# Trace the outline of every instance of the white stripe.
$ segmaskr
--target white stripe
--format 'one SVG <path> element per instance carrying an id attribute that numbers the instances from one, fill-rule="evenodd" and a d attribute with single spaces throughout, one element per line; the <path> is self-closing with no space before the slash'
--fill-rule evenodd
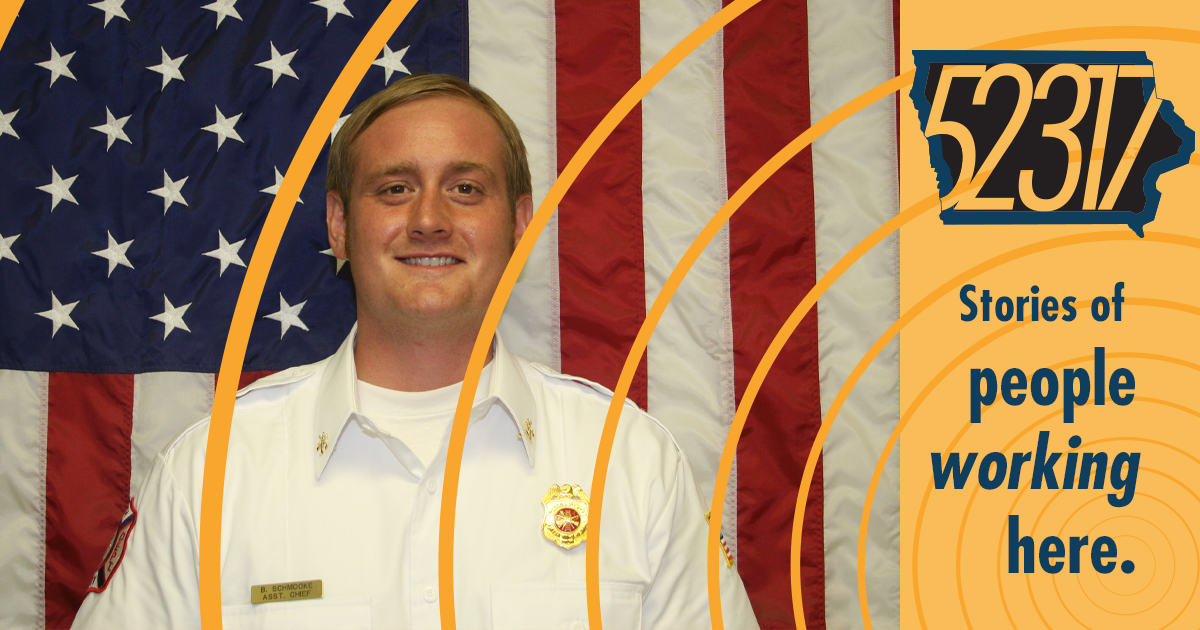
<path id="1" fill-rule="evenodd" d="M 723 137 L 723 51 L 721 38 L 710 38 L 665 76 L 642 102 L 643 169 L 642 180 L 646 304 L 649 308 L 691 243 L 727 199 Z M 648 348 L 648 404 L 650 413 L 666 424 L 689 457 L 706 503 L 711 500 L 719 460 L 735 410 L 728 256 L 728 230 L 725 226 L 684 278 L 650 340 Z M 641 67 L 643 74 L 689 33 L 722 8 L 719 0 L 646 0 L 641 7 Z M 735 504 L 726 506 L 723 528 L 732 549 L 736 546 L 736 513 Z M 736 502 L 736 484 L 726 495 Z"/>
<path id="2" fill-rule="evenodd" d="M 826 623 L 829 628 L 863 628 L 857 589 L 857 538 L 865 496 L 875 464 L 899 416 L 898 348 L 894 342 L 883 352 L 859 382 L 833 425 L 823 450 L 825 564 L 826 578 Z M 813 144 L 817 277 L 828 271 L 848 250 L 896 213 L 897 193 L 894 98 L 885 98 L 835 127 Z M 891 0 L 808 0 L 809 26 L 811 117 L 814 123 L 852 98 L 894 76 Z M 818 302 L 821 399 L 824 413 L 858 361 L 898 315 L 898 274 L 894 238 L 889 238 L 863 257 Z M 898 458 L 891 458 L 876 496 L 866 555 L 867 586 L 874 627 L 900 627 L 899 484 Z"/>
<path id="3" fill-rule="evenodd" d="M 551 97 L 554 93 L 552 55 L 548 60 L 547 51 L 553 51 L 553 40 L 547 34 L 552 31 L 553 11 L 544 0 L 514 0 L 501 3 L 469 2 L 470 80 L 500 104 L 520 128 L 528 153 L 532 175 L 534 210 L 538 208 L 558 172 L 554 157 L 556 121 L 549 115 L 555 105 Z M 499 329 L 508 347 L 523 357 L 558 369 L 560 365 L 558 278 L 557 221 L 553 219 L 542 233 L 512 293 Z"/>
<path id="4" fill-rule="evenodd" d="M 0 628 L 40 628 L 45 626 L 44 585 L 45 555 L 45 510 L 48 374 L 41 372 L 0 370 L 0 542 Z"/>
<path id="5" fill-rule="evenodd" d="M 155 456 L 188 427 L 211 414 L 215 383 L 215 375 L 206 373 L 168 372 L 153 372 L 134 375 L 134 400 L 132 418 L 130 495 L 134 496 L 153 462 Z"/>

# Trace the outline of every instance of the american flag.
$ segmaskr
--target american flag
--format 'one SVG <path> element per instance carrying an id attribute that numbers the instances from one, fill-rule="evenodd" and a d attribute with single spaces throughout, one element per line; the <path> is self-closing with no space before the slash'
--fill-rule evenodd
<path id="1" fill-rule="evenodd" d="M 0 48 L 0 398 L 0 627 L 67 627 L 153 455 L 185 427 L 206 415 L 238 290 L 278 184 L 327 90 L 386 3 L 380 0 L 103 0 L 25 3 Z M 703 224 L 763 162 L 822 115 L 895 74 L 893 0 L 763 0 L 692 54 L 629 115 L 582 173 L 539 242 L 506 311 L 500 333 L 519 354 L 612 387 L 648 305 Z M 820 274 L 896 210 L 895 100 L 878 103 L 828 134 L 777 174 L 742 208 L 689 274 L 654 336 L 630 397 L 669 425 L 691 458 L 704 496 L 712 496 L 720 452 L 739 397 L 773 334 Z M 467 78 L 496 98 L 520 126 L 531 156 L 536 204 L 596 123 L 651 64 L 722 6 L 713 0 L 420 0 L 368 71 L 346 111 L 391 81 L 414 72 L 444 72 Z M 793 626 L 787 562 L 793 506 L 807 452 L 826 406 L 863 352 L 895 317 L 898 301 L 892 239 L 858 263 L 801 326 L 761 391 L 740 445 L 722 528 L 764 628 Z M 853 546 L 870 467 L 898 416 L 897 358 L 892 350 L 870 370 L 828 438 L 805 532 L 805 607 L 809 627 L 860 627 Z M 324 227 L 324 155 L 302 191 L 271 271 L 247 352 L 244 383 L 266 372 L 322 359 L 334 351 L 354 322 L 352 270 L 331 257 Z M 899 625 L 898 505 L 884 498 L 869 548 L 873 619 L 881 627 Z"/>

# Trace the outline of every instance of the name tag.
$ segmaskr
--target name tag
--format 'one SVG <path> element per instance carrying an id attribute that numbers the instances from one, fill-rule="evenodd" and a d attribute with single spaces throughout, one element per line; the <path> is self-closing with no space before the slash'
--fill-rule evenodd
<path id="1" fill-rule="evenodd" d="M 251 603 L 256 604 L 319 598 L 322 598 L 322 580 L 308 580 L 295 582 L 259 585 L 251 586 Z"/>

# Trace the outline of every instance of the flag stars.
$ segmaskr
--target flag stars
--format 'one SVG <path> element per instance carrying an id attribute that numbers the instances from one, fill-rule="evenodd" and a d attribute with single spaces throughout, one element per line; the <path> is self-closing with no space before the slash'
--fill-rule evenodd
<path id="1" fill-rule="evenodd" d="M 107 122 L 103 125 L 91 127 L 91 129 L 104 133 L 107 137 L 107 142 L 106 151 L 110 149 L 114 142 L 119 139 L 128 143 L 132 144 L 130 139 L 122 129 L 131 116 L 126 116 L 117 120 L 106 106 L 106 114 Z"/>
<path id="2" fill-rule="evenodd" d="M 277 167 L 274 167 L 274 171 L 275 181 L 274 185 L 268 187 L 261 190 L 260 192 L 270 194 L 274 196 L 278 196 L 279 189 L 283 180 L 283 175 L 279 172 Z M 302 204 L 304 203 L 302 199 L 297 198 L 297 201 Z"/>
<path id="3" fill-rule="evenodd" d="M 53 325 L 51 337 L 53 338 L 63 325 L 79 330 L 78 327 L 70 315 L 78 303 L 78 301 L 63 305 L 52 291 L 51 293 L 52 305 L 50 310 L 36 313 L 36 315 L 43 317 L 51 321 Z"/>
<path id="4" fill-rule="evenodd" d="M 38 189 L 51 195 L 51 213 L 60 201 L 65 200 L 78 205 L 78 203 L 70 191 L 70 189 L 78 175 L 65 179 L 61 178 L 52 165 L 52 179 L 51 183 L 43 186 L 39 186 Z"/>
<path id="5" fill-rule="evenodd" d="M 49 70 L 51 74 L 50 85 L 52 86 L 59 77 L 65 76 L 73 80 L 77 80 L 68 67 L 68 65 L 72 58 L 75 52 L 70 53 L 64 56 L 59 54 L 51 43 L 51 58 L 47 61 L 43 62 L 39 62 L 35 65 Z"/>
<path id="6" fill-rule="evenodd" d="M 270 45 L 271 51 L 271 59 L 255 64 L 255 65 L 272 71 L 272 88 L 280 76 L 285 75 L 298 79 L 298 77 L 290 66 L 290 62 L 295 55 L 297 50 L 281 55 L 271 41 Z"/>
<path id="7" fill-rule="evenodd" d="M 123 10 L 123 5 L 126 0 L 103 0 L 103 1 L 90 4 L 88 6 L 95 8 L 104 12 L 105 15 L 104 24 L 106 28 L 112 18 L 117 17 L 129 21 L 129 18 Z"/>
<path id="8" fill-rule="evenodd" d="M 191 305 L 190 303 L 177 307 L 173 306 L 164 293 L 164 311 L 158 315 L 150 316 L 149 319 L 162 322 L 165 327 L 162 339 L 166 340 L 170 333 L 176 329 L 180 329 L 189 333 L 191 332 L 183 319 L 183 315 Z"/>
<path id="9" fill-rule="evenodd" d="M 19 139 L 19 136 L 11 125 L 12 121 L 20 110 L 16 109 L 11 112 L 7 113 L 0 111 L 0 136 L 9 135 Z"/>
<path id="10" fill-rule="evenodd" d="M 325 9 L 327 13 L 327 27 L 336 15 L 345 15 L 351 18 L 354 17 L 345 5 L 345 0 L 316 0 L 310 3 Z"/>
<path id="11" fill-rule="evenodd" d="M 165 89 L 172 79 L 176 79 L 181 81 L 185 80 L 180 70 L 181 65 L 188 55 L 181 55 L 180 57 L 173 59 L 166 53 L 165 48 L 160 47 L 162 58 L 160 65 L 151 66 L 146 69 L 162 74 L 162 87 L 160 91 Z"/>
<path id="12" fill-rule="evenodd" d="M 276 320 L 281 323 L 281 339 L 291 327 L 295 326 L 305 331 L 309 330 L 299 317 L 299 313 L 306 303 L 306 301 L 290 306 L 280 293 L 280 309 L 276 313 L 268 314 L 263 317 Z"/>
<path id="13" fill-rule="evenodd" d="M 372 65 L 384 67 L 385 73 L 385 85 L 389 83 L 392 77 L 393 72 L 399 72 L 406 75 L 410 72 L 402 62 L 403 57 L 406 53 L 409 47 L 405 47 L 394 52 L 385 44 L 384 49 L 379 59 L 374 61 Z"/>
<path id="14" fill-rule="evenodd" d="M 231 17 L 241 21 L 242 17 L 234 7 L 236 0 L 218 0 L 210 4 L 206 5 L 200 8 L 212 11 L 216 14 L 216 27 L 219 27 L 225 17 Z"/>
<path id="15" fill-rule="evenodd" d="M 213 124 L 205 127 L 202 129 L 216 134 L 217 138 L 218 150 L 220 149 L 224 141 L 230 138 L 244 143 L 244 141 L 234 128 L 242 114 L 238 114 L 227 118 L 220 112 L 219 107 L 214 106 L 217 121 Z"/>
<path id="16" fill-rule="evenodd" d="M 331 135 L 330 140 L 331 143 L 335 140 L 336 136 L 349 117 L 349 114 L 340 117 L 335 123 L 331 131 Z"/>
<path id="17" fill-rule="evenodd" d="M 344 265 L 348 262 L 346 259 L 342 259 L 337 257 L 332 248 L 320 251 L 320 253 L 335 258 L 336 262 L 336 268 L 335 275 L 339 273 Z"/>
<path id="18" fill-rule="evenodd" d="M 14 235 L 9 237 L 5 237 L 0 233 L 0 261 L 7 259 L 19 264 L 21 263 L 16 257 L 12 250 L 12 245 L 14 241 L 18 239 L 19 235 Z"/>
<path id="19" fill-rule="evenodd" d="M 161 188 L 149 191 L 149 193 L 163 198 L 164 216 L 172 204 L 178 202 L 187 208 L 188 204 L 180 192 L 189 177 L 185 177 L 177 181 L 173 181 L 166 170 L 164 168 L 163 175 L 163 185 Z"/>
<path id="20" fill-rule="evenodd" d="M 218 249 L 203 253 L 204 256 L 208 256 L 219 260 L 221 264 L 219 274 L 220 277 L 228 266 L 232 264 L 243 267 L 246 266 L 238 254 L 239 251 L 245 239 L 232 243 L 228 242 L 221 231 L 218 231 L 219 243 Z"/>
<path id="21" fill-rule="evenodd" d="M 106 249 L 93 252 L 93 254 L 108 260 L 108 278 L 118 265 L 123 265 L 133 269 L 133 266 L 126 256 L 126 252 L 133 242 L 133 239 L 123 243 L 118 243 L 109 230 L 107 234 L 108 246 Z"/>

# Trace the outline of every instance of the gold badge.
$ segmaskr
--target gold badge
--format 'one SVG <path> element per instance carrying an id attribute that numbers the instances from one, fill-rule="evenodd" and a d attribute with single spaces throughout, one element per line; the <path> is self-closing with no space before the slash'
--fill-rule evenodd
<path id="1" fill-rule="evenodd" d="M 317 446 L 317 450 L 319 454 L 323 455 L 328 448 L 328 433 L 322 432 L 319 437 L 319 442 Z"/>
<path id="2" fill-rule="evenodd" d="M 255 604 L 321 598 L 323 594 L 323 586 L 322 579 L 296 582 L 258 585 L 251 585 L 251 603 Z"/>
<path id="3" fill-rule="evenodd" d="M 586 541 L 589 499 L 581 487 L 564 484 L 565 485 L 552 485 L 542 501 L 545 507 L 545 516 L 543 522 L 543 533 L 547 539 L 566 549 L 570 549 Z"/>

